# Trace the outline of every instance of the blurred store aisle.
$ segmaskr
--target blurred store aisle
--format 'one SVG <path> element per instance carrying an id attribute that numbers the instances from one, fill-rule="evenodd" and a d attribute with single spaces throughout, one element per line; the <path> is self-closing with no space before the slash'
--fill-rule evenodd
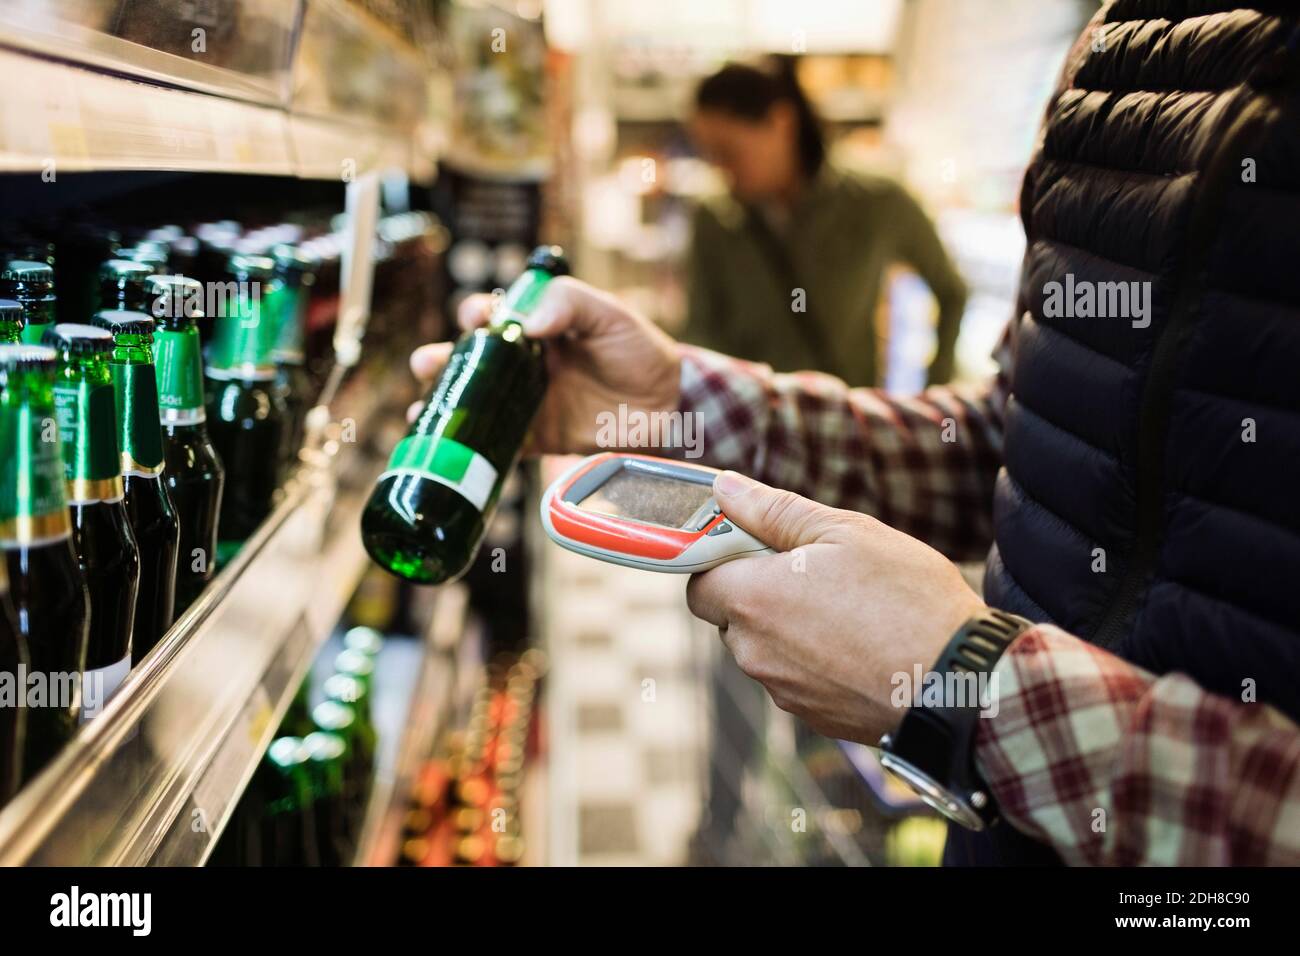
<path id="1" fill-rule="evenodd" d="M 549 863 L 561 865 L 672 865 L 684 863 L 690 838 L 698 823 L 703 791 L 704 704 L 684 598 L 685 576 L 652 574 L 597 562 L 547 544 L 541 610 L 551 661 L 547 707 L 551 733 Z"/>

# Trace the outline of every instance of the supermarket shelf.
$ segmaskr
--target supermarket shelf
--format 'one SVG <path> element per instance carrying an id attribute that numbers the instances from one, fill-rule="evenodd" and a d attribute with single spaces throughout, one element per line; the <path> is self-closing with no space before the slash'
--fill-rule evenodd
<path id="1" fill-rule="evenodd" d="M 356 527 L 370 487 L 384 461 L 357 446 L 328 442 L 289 482 L 279 505 L 257 533 L 129 677 L 101 715 L 0 812 L 0 865 L 197 865 L 206 859 L 322 643 L 329 637 L 368 564 Z M 367 421 L 383 407 L 375 389 L 357 389 L 345 403 L 347 417 Z"/>
<path id="2" fill-rule="evenodd" d="M 401 850 L 402 829 L 417 775 L 432 752 L 436 738 L 446 726 L 456 675 L 454 649 L 466 627 L 468 595 L 461 585 L 452 585 L 439 591 L 430 624 L 418 647 L 414 681 L 408 681 L 405 697 L 389 710 L 380 711 L 381 697 L 375 696 L 373 716 L 381 742 L 370 800 L 354 860 L 357 866 L 390 866 Z M 393 640 L 387 643 L 376 665 L 376 686 L 384 680 L 385 656 L 395 649 Z M 391 749 L 383 745 L 386 739 L 396 743 Z"/>
<path id="3" fill-rule="evenodd" d="M 104 170 L 147 170 L 248 173 L 332 180 L 388 168 L 416 169 L 411 143 L 380 128 L 351 121 L 332 121 L 292 115 L 274 108 L 157 86 L 0 50 L 0 74 L 23 79 L 7 89 L 23 89 L 22 99 L 6 99 L 0 112 L 0 171 L 52 173 Z"/>
<path id="4" fill-rule="evenodd" d="M 193 11 L 179 6 L 148 20 L 100 0 L 54 0 L 39 13 L 13 0 L 0 0 L 0 74 L 7 79 L 0 93 L 0 172 L 57 173 L 126 170 L 248 173 L 342 180 L 371 171 L 402 169 L 421 181 L 432 177 L 430 144 L 439 141 L 429 117 L 426 96 L 430 70 L 408 42 L 341 0 L 314 0 L 301 9 L 298 0 L 274 0 L 257 4 L 242 0 L 236 24 L 209 24 L 214 35 L 228 27 L 230 34 L 201 55 L 181 55 L 147 45 L 167 43 L 187 53 Z M 109 30 L 141 39 L 135 43 Z"/>

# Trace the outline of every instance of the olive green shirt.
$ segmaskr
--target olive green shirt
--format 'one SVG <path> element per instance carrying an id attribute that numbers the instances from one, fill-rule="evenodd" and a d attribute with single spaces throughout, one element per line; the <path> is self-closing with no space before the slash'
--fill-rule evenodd
<path id="1" fill-rule="evenodd" d="M 761 212 L 724 195 L 704 201 L 696 210 L 688 279 L 689 299 L 685 340 L 737 357 L 767 363 L 780 372 L 808 369 L 830 372 L 852 386 L 878 385 L 880 377 L 875 319 L 887 267 L 896 262 L 912 267 L 928 285 L 939 304 L 937 356 L 929 374 L 932 382 L 946 381 L 951 375 L 954 349 L 966 295 L 965 286 L 946 253 L 930 220 L 911 196 L 893 180 L 838 168 L 828 162 L 794 205 L 786 222 L 775 228 Z"/>

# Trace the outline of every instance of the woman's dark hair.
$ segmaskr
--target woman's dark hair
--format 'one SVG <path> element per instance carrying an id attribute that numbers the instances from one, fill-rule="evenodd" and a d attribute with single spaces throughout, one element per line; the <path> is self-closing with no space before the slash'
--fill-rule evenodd
<path id="1" fill-rule="evenodd" d="M 801 166 L 806 176 L 813 176 L 825 161 L 826 149 L 820 120 L 797 80 L 793 57 L 786 55 L 773 55 L 755 63 L 729 63 L 702 81 L 696 90 L 695 101 L 696 109 L 719 111 L 740 119 L 756 122 L 766 117 L 774 104 L 780 101 L 788 101 L 794 108 L 797 120 L 796 140 Z"/>

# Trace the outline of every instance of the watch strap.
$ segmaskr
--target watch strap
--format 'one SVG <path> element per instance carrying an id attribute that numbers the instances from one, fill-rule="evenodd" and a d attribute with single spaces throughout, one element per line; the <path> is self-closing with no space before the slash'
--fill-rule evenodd
<path id="1" fill-rule="evenodd" d="M 993 689 L 988 678 L 1004 652 L 1019 635 L 1032 626 L 1032 621 L 992 609 L 968 619 L 955 633 L 926 679 L 939 685 L 915 689 L 914 700 L 894 734 L 883 739 L 880 746 L 894 759 L 885 764 L 899 773 L 899 760 L 937 786 L 917 786 L 921 781 L 911 774 L 902 773 L 936 808 L 961 824 L 974 828 L 992 821 L 996 815 L 994 803 L 975 767 L 974 754 L 978 721 L 991 702 L 987 696 Z"/>

